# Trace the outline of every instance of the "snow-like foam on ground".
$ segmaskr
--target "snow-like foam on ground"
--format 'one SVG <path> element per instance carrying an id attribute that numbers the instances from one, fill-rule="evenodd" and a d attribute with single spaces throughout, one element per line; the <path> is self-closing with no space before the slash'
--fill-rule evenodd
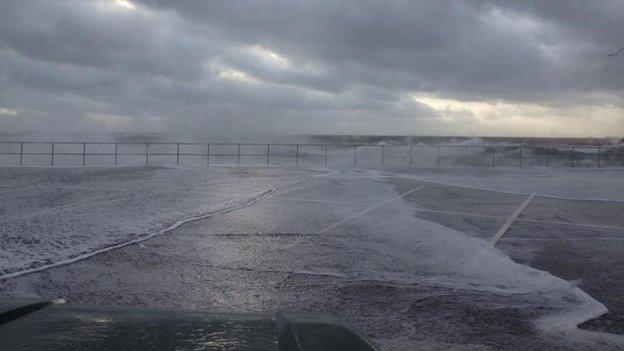
<path id="1" fill-rule="evenodd" d="M 166 229 L 174 223 L 196 218 L 211 212 L 239 206 L 255 199 L 258 195 L 276 187 L 309 177 L 314 172 L 276 168 L 141 168 L 107 169 L 101 168 L 0 168 L 0 190 L 0 230 L 0 276 L 23 271 L 30 271 L 60 262 L 70 261 L 109 247 L 117 247 L 143 238 Z"/>
<path id="2" fill-rule="evenodd" d="M 538 321 L 537 325 L 543 330 L 549 333 L 575 332 L 580 324 L 609 312 L 605 306 L 577 287 L 572 283 L 554 276 L 547 272 L 516 263 L 510 258 L 499 250 L 494 248 L 484 240 L 473 238 L 435 223 L 423 224 L 425 227 L 430 226 L 437 227 L 433 230 L 439 235 L 436 239 L 440 241 L 432 247 L 443 246 L 444 253 L 454 258 L 455 269 L 467 277 L 475 277 L 472 282 L 480 280 L 483 285 L 479 287 L 496 293 L 524 294 L 537 293 L 544 299 L 544 305 L 550 305 L 561 310 L 558 313 L 544 317 Z M 624 338 L 619 337 L 619 342 L 624 342 Z M 589 333 L 595 335 L 600 333 Z"/>
<path id="3" fill-rule="evenodd" d="M 578 325 L 586 321 L 597 317 L 607 312 L 607 308 L 570 282 L 554 276 L 549 273 L 516 263 L 508 256 L 486 241 L 430 221 L 413 216 L 413 211 L 406 200 L 399 200 L 390 204 L 379 216 L 369 215 L 361 217 L 353 225 L 361 229 L 361 233 L 371 233 L 372 238 L 383 238 L 383 243 L 378 243 L 376 252 L 398 258 L 398 260 L 390 260 L 372 255 L 367 256 L 365 261 L 358 261 L 349 273 L 355 278 L 439 286 L 461 289 L 488 291 L 494 294 L 535 295 L 534 304 L 551 307 L 559 312 L 539 320 L 537 324 L 546 333 L 565 333 L 581 340 L 581 333 L 588 341 L 605 342 L 605 338 L 620 344 L 624 343 L 624 337 L 578 330 Z M 358 245 L 351 243 L 345 247 Z"/>
<path id="4" fill-rule="evenodd" d="M 177 221 L 204 215 L 208 212 L 247 203 L 268 189 L 311 176 L 312 172 L 292 169 L 242 168 L 187 169 L 183 168 L 53 169 L 0 168 L 2 195 L 2 241 L 0 245 L 0 268 L 6 273 L 68 259 L 100 248 L 134 240 L 166 228 Z M 606 312 L 606 308 L 571 283 L 539 270 L 518 264 L 486 241 L 472 237 L 453 229 L 414 216 L 414 209 L 407 200 L 398 199 L 331 230 L 319 240 L 289 243 L 287 257 L 282 247 L 265 246 L 253 255 L 240 248 L 240 242 L 211 242 L 209 250 L 213 261 L 232 269 L 239 267 L 345 278 L 445 287 L 460 290 L 476 290 L 498 295 L 526 296 L 526 300 L 534 306 L 544 306 L 558 311 L 539 320 L 537 326 L 549 333 L 563 333 L 579 340 L 622 343 L 619 337 L 577 330 L 577 325 Z M 342 172 L 329 178 L 342 181 L 372 180 L 380 202 L 398 196 L 393 186 L 380 181 L 387 176 L 378 172 Z M 281 219 L 285 221 L 293 220 L 286 210 Z M 340 250 L 340 261 L 336 261 L 336 248 Z"/>

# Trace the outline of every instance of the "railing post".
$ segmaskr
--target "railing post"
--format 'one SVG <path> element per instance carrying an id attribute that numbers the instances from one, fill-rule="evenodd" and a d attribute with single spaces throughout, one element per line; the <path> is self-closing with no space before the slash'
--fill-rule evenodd
<path id="1" fill-rule="evenodd" d="M 385 145 L 380 146 L 382 147 L 381 163 L 381 167 L 382 169 L 384 168 L 385 156 Z"/>
<path id="2" fill-rule="evenodd" d="M 576 155 L 575 148 L 573 145 L 572 150 L 572 161 L 571 165 L 574 169 L 575 165 L 575 157 Z"/>
<path id="3" fill-rule="evenodd" d="M 356 151 L 357 145 L 353 145 L 353 167 L 357 166 L 356 165 Z"/>
<path id="4" fill-rule="evenodd" d="M 549 167 L 550 159 L 550 149 L 549 145 L 546 145 L 546 167 Z"/>
<path id="5" fill-rule="evenodd" d="M 54 164 L 54 156 L 55 144 L 53 141 L 51 144 L 51 166 L 55 165 Z"/>
<path id="6" fill-rule="evenodd" d="M 114 144 L 114 165 L 116 166 L 118 163 L 118 144 L 116 141 Z"/>
<path id="7" fill-rule="evenodd" d="M 325 145 L 325 156 L 324 160 L 325 166 L 326 168 L 328 164 L 328 147 L 326 143 Z"/>
<path id="8" fill-rule="evenodd" d="M 414 145 L 410 144 L 410 148 L 409 161 L 410 168 L 413 168 L 413 146 Z"/>
<path id="9" fill-rule="evenodd" d="M 86 142 L 83 142 L 82 159 L 82 166 L 85 166 L 86 162 Z"/>
<path id="10" fill-rule="evenodd" d="M 20 143 L 20 166 L 24 165 L 23 164 L 23 144 L 25 143 L 21 142 Z"/>
<path id="11" fill-rule="evenodd" d="M 180 143 L 177 143 L 176 161 L 176 164 L 179 165 L 180 155 Z"/>
<path id="12" fill-rule="evenodd" d="M 299 167 L 299 144 L 296 144 L 296 167 Z"/>
<path id="13" fill-rule="evenodd" d="M 520 145 L 519 152 L 519 167 L 522 167 L 523 165 L 523 149 L 522 145 Z"/>
<path id="14" fill-rule="evenodd" d="M 598 149 L 597 162 L 597 167 L 600 168 L 601 166 L 601 148 L 599 145 Z"/>
<path id="15" fill-rule="evenodd" d="M 144 144 L 146 145 L 145 150 L 145 166 L 149 165 L 148 164 L 149 147 L 149 143 Z"/>
<path id="16" fill-rule="evenodd" d="M 207 156 L 206 165 L 209 166 L 210 166 L 210 145 L 208 142 L 206 145 L 206 158 Z"/>
<path id="17" fill-rule="evenodd" d="M 240 165 L 241 144 L 239 144 L 241 143 L 237 144 L 237 166 L 241 166 Z"/>
<path id="18" fill-rule="evenodd" d="M 438 144 L 437 149 L 437 154 L 436 163 L 437 167 L 440 167 L 440 147 Z"/>
<path id="19" fill-rule="evenodd" d="M 266 163 L 268 167 L 270 164 L 270 144 L 267 144 L 267 152 Z"/>

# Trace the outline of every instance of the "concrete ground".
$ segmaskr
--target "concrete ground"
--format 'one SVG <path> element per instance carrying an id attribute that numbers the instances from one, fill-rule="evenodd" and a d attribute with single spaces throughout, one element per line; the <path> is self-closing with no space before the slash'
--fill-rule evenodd
<path id="1" fill-rule="evenodd" d="M 0 294 L 4 296 L 29 296 L 62 297 L 74 302 L 234 311 L 269 312 L 280 310 L 324 312 L 340 317 L 388 350 L 547 350 L 595 349 L 597 344 L 542 332 L 534 325 L 539 318 L 560 311 L 549 292 L 510 293 L 504 282 L 497 286 L 474 272 L 456 274 L 456 251 L 445 251 L 430 244 L 438 224 L 488 242 L 527 198 L 527 194 L 515 194 L 388 175 L 363 175 L 332 175 L 297 184 L 282 190 L 249 207 L 188 223 L 144 242 L 104 253 L 79 262 L 4 281 L 0 285 Z M 582 325 L 586 330 L 624 334 L 624 299 L 620 294 L 623 282 L 624 202 L 565 200 L 537 195 L 531 200 L 495 246 L 515 261 L 571 281 L 609 309 L 609 313 Z M 622 349 L 621 338 L 601 344 L 602 349 Z"/>

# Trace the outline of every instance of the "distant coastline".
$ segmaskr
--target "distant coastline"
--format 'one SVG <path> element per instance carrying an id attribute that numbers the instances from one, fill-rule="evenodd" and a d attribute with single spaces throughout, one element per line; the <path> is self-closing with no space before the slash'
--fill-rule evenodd
<path id="1" fill-rule="evenodd" d="M 296 143 L 358 144 L 414 145 L 458 144 L 462 145 L 474 143 L 492 145 L 501 144 L 524 145 L 570 145 L 583 146 L 616 145 L 624 143 L 622 138 L 608 137 L 601 138 L 561 137 L 552 138 L 537 137 L 449 136 L 415 136 L 393 135 L 335 135 L 327 134 L 305 135 L 295 135 L 243 134 L 233 135 L 196 133 L 192 134 L 172 133 L 87 132 L 16 132 L 0 131 L 0 141 L 18 141 L 22 140 L 35 141 L 102 141 L 154 143 L 161 142 L 207 142 L 216 143 L 221 142 Z"/>

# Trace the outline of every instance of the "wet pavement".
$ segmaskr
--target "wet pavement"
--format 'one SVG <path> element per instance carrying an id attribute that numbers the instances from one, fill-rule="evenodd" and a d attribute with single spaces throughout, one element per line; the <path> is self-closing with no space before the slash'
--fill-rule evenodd
<path id="1" fill-rule="evenodd" d="M 439 184 L 402 178 L 362 175 L 319 178 L 283 189 L 252 206 L 189 223 L 144 242 L 104 253 L 76 263 L 0 282 L 0 294 L 4 296 L 23 296 L 62 297 L 72 302 L 210 310 L 217 311 L 272 312 L 279 310 L 327 313 L 341 318 L 388 349 L 409 350 L 415 347 L 472 350 L 543 350 L 595 349 L 595 345 L 544 334 L 534 326 L 538 318 L 559 311 L 562 307 L 549 301 L 554 297 L 542 292 L 511 293 L 510 283 L 504 279 L 495 285 L 478 273 L 488 262 L 478 262 L 477 272 L 457 270 L 466 262 L 473 263 L 460 251 L 462 247 L 438 248 L 437 229 L 451 228 L 467 235 L 466 250 L 492 237 L 527 196 Z M 545 271 L 566 280 L 578 280 L 579 287 L 609 308 L 609 314 L 584 325 L 588 330 L 623 333 L 624 299 L 619 296 L 624 280 L 622 251 L 624 242 L 623 204 L 619 202 L 591 202 L 558 200 L 536 197 L 496 246 L 517 262 Z M 604 344 L 603 349 L 619 349 L 618 345 Z"/>
<path id="2" fill-rule="evenodd" d="M 624 288 L 624 202 L 552 198 L 536 196 L 523 211 L 496 246 L 517 262 L 542 270 L 574 283 L 609 309 L 609 313 L 581 325 L 585 329 L 611 333 L 624 334 L 624 299 L 621 294 Z M 431 184 L 427 188 L 431 190 L 442 187 L 447 194 L 451 194 L 458 200 L 450 206 L 434 200 L 432 205 L 422 197 L 413 201 L 420 206 L 426 203 L 426 208 L 416 215 L 480 238 L 489 239 L 502 225 L 510 211 L 522 203 L 526 196 L 484 190 Z M 452 212 L 456 207 L 469 209 L 456 213 Z"/>
<path id="3" fill-rule="evenodd" d="M 548 271 L 554 275 L 570 281 L 576 281 L 578 286 L 604 305 L 609 309 L 609 313 L 582 325 L 586 329 L 612 333 L 624 334 L 624 299 L 621 294 L 624 289 L 624 216 L 624 202 L 567 200 L 543 198 L 536 198 L 526 209 L 505 237 L 500 243 L 500 248 L 518 262 L 527 264 L 536 268 Z M 557 223 L 532 222 L 529 220 L 552 221 Z"/>

